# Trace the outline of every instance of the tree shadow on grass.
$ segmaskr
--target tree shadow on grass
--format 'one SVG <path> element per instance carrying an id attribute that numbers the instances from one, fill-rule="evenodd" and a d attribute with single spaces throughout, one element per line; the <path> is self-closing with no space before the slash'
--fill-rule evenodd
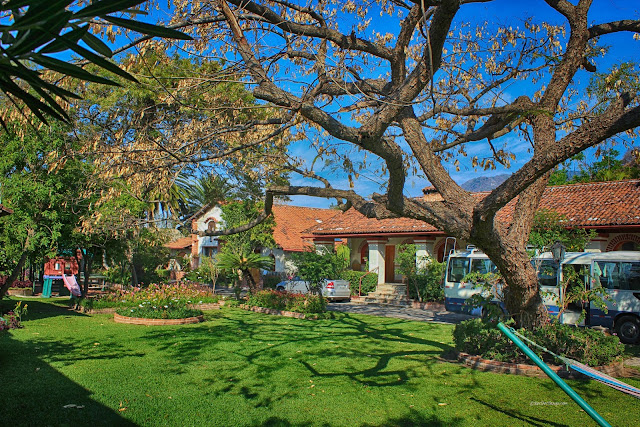
<path id="1" fill-rule="evenodd" d="M 4 299 L 0 300 L 0 312 L 5 313 L 14 309 L 14 308 L 19 301 L 28 306 L 27 314 L 22 319 L 26 321 L 63 316 L 68 317 L 83 316 L 87 316 L 86 314 L 70 309 L 71 304 L 69 299 L 52 299 L 44 301 L 36 299 L 12 299 Z"/>
<path id="2" fill-rule="evenodd" d="M 532 416 L 522 414 L 517 411 L 510 409 L 501 408 L 495 405 L 473 397 L 469 399 L 485 406 L 490 409 L 501 413 L 513 419 L 517 422 L 521 422 L 530 425 L 543 427 L 544 426 L 552 426 L 559 427 L 568 426 L 567 424 L 554 422 L 548 419 L 544 419 Z"/>
<path id="3" fill-rule="evenodd" d="M 125 418 L 119 413 L 92 399 L 91 392 L 63 375 L 36 355 L 32 344 L 21 342 L 12 338 L 10 333 L 1 333 L 0 338 L 0 346 L 3 350 L 0 354 L 0 375 L 3 394 L 3 402 L 0 406 L 0 424 L 9 426 L 64 425 L 129 426 L 137 425 Z M 57 352 L 73 352 L 74 348 L 61 342 L 55 350 Z"/>

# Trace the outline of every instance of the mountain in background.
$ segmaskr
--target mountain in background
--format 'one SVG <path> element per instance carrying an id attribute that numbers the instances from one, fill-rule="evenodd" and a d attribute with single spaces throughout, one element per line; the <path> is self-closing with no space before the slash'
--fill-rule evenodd
<path id="1" fill-rule="evenodd" d="M 508 178 L 510 177 L 510 174 L 503 174 L 490 177 L 480 177 L 474 178 L 463 183 L 461 186 L 464 190 L 471 192 L 477 192 L 490 191 L 494 189 L 501 184 Z"/>

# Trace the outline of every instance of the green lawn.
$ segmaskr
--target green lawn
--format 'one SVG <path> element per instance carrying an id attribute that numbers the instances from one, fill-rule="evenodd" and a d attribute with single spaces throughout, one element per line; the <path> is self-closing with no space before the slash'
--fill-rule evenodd
<path id="1" fill-rule="evenodd" d="M 265 315 L 228 308 L 206 313 L 207 321 L 197 325 L 153 327 L 113 323 L 112 315 L 83 315 L 60 308 L 66 301 L 27 300 L 30 312 L 24 328 L 0 334 L 0 382 L 4 400 L 0 406 L 0 425 L 136 425 L 203 426 L 266 425 L 270 426 L 345 425 L 371 426 L 386 425 L 594 425 L 588 417 L 549 380 L 478 372 L 455 364 L 438 361 L 441 354 L 451 349 L 451 326 L 337 313 L 334 319 L 311 321 Z M 636 399 L 594 382 L 573 381 L 569 383 L 613 425 L 640 425 Z M 3 309 L 16 302 L 4 300 Z M 639 380 L 628 380 L 637 387 Z"/>

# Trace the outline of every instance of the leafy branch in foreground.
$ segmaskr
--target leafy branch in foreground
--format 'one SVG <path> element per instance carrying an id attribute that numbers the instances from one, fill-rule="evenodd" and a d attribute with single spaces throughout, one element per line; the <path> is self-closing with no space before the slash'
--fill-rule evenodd
<path id="1" fill-rule="evenodd" d="M 95 0 L 85 8 L 72 8 L 73 0 L 58 0 L 45 2 L 40 0 L 14 0 L 0 3 L 0 83 L 0 90 L 5 94 L 4 109 L 14 105 L 22 116 L 27 117 L 21 107 L 21 103 L 42 122 L 47 123 L 46 114 L 64 122 L 70 120 L 63 105 L 73 99 L 79 99 L 79 95 L 43 78 L 43 71 L 48 70 L 89 82 L 111 85 L 119 85 L 112 80 L 90 73 L 78 65 L 69 63 L 55 57 L 60 52 L 71 51 L 91 63 L 131 81 L 136 81 L 132 75 L 106 59 L 113 55 L 112 50 L 100 39 L 90 32 L 92 26 L 101 24 L 118 26 L 150 36 L 188 40 L 192 37 L 176 30 L 112 15 L 118 12 L 139 14 L 143 12 L 133 9 L 147 0 Z M 0 124 L 7 130 L 4 119 L 0 116 Z M 89 48 L 81 46 L 81 42 Z"/>

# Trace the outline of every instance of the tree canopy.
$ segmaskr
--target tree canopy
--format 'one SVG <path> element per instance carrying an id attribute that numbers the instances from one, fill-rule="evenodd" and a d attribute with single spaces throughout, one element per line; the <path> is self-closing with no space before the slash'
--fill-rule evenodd
<path id="1" fill-rule="evenodd" d="M 619 67 L 608 70 L 606 62 L 617 50 L 601 45 L 607 37 L 617 33 L 639 34 L 640 20 L 627 17 L 598 22 L 588 15 L 593 1 L 548 0 L 531 3 L 526 7 L 545 8 L 558 24 L 531 17 L 501 15 L 496 24 L 477 19 L 479 6 L 490 2 L 469 0 L 346 2 L 323 0 L 299 3 L 225 0 L 204 5 L 178 0 L 173 25 L 194 24 L 184 30 L 198 39 L 186 48 L 196 54 L 228 57 L 234 70 L 245 78 L 255 98 L 280 110 L 281 129 L 296 125 L 296 135 L 308 139 L 308 152 L 341 165 L 351 178 L 371 167 L 370 156 L 382 162 L 379 172 L 385 181 L 380 193 L 368 197 L 351 188 L 340 188 L 312 168 L 322 162 L 292 164 L 294 172 L 319 179 L 321 186 L 271 185 L 267 192 L 272 195 L 304 195 L 338 198 L 371 218 L 407 217 L 425 221 L 482 249 L 494 260 L 511 289 L 505 301 L 509 310 L 522 324 L 536 325 L 544 315 L 535 274 L 524 251 L 535 212 L 551 170 L 563 161 L 618 134 L 635 132 L 640 124 L 637 85 L 618 83 Z M 529 159 L 496 189 L 481 200 L 464 190 L 452 178 L 447 167 L 459 165 L 460 156 L 470 156 L 473 167 L 488 168 L 512 162 L 524 142 Z M 429 201 L 406 196 L 407 175 L 414 169 L 425 176 L 442 198 Z M 591 92 L 582 90 L 579 82 L 596 70 L 603 75 L 601 90 Z M 510 225 L 496 221 L 496 212 L 517 198 Z M 627 72 L 637 82 L 637 72 Z"/>

